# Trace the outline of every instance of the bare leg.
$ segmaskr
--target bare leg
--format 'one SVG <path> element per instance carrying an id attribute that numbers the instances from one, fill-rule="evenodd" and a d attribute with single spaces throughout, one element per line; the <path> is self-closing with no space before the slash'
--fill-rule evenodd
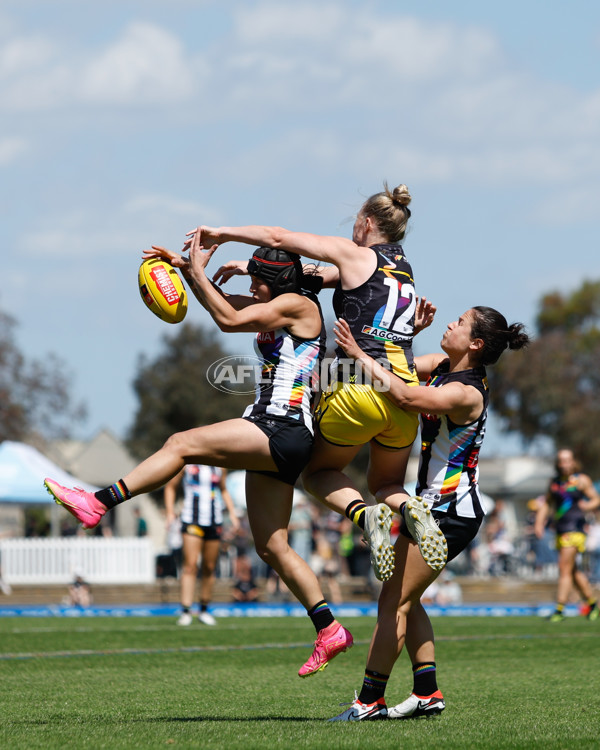
<path id="1" fill-rule="evenodd" d="M 407 618 L 406 647 L 412 664 L 428 662 L 435 662 L 435 657 L 434 636 L 432 624 L 422 604 L 420 602 L 412 606 Z"/>
<path id="2" fill-rule="evenodd" d="M 329 508 L 343 515 L 348 505 L 355 500 L 361 498 L 361 494 L 352 481 L 342 470 L 352 461 L 362 446 L 337 446 L 330 444 L 317 433 L 311 459 L 303 473 L 303 484 L 307 491 Z"/>
<path id="3" fill-rule="evenodd" d="M 343 515 L 348 505 L 353 501 L 362 497 L 360 492 L 350 478 L 342 471 L 354 458 L 362 446 L 334 446 L 317 434 L 312 457 L 303 474 L 304 487 L 321 502 L 331 509 Z M 370 458 L 367 476 L 369 489 L 379 502 L 384 502 L 393 510 L 398 512 L 401 505 L 408 497 L 403 484 L 411 446 L 400 449 L 388 449 L 371 440 L 370 447 Z"/>
<path id="4" fill-rule="evenodd" d="M 274 471 L 276 466 L 271 456 L 268 437 L 255 425 L 245 419 L 234 419 L 174 434 L 169 438 L 161 449 L 145 460 L 122 479 L 133 496 L 149 492 L 162 486 L 180 471 L 186 463 L 214 465 L 230 469 L 250 469 Z"/>
<path id="5" fill-rule="evenodd" d="M 185 607 L 189 608 L 193 605 L 197 576 L 197 564 L 201 546 L 201 538 L 191 534 L 183 533 L 183 560 L 181 572 L 180 594 L 181 604 Z"/>
<path id="6" fill-rule="evenodd" d="M 216 576 L 216 567 L 218 559 L 220 547 L 220 540 L 216 539 L 214 540 L 203 540 L 202 549 L 201 577 L 200 586 L 200 602 L 208 604 L 211 600 Z"/>
<path id="7" fill-rule="evenodd" d="M 593 590 L 587 576 L 578 567 L 576 562 L 574 562 L 573 576 L 573 582 L 585 602 L 593 598 Z"/>
<path id="8" fill-rule="evenodd" d="M 411 446 L 399 449 L 389 449 L 371 440 L 370 447 L 370 458 L 367 476 L 369 490 L 376 498 L 378 502 L 385 502 L 394 512 L 398 513 L 400 507 L 409 497 L 403 486 L 407 465 L 411 450 Z"/>
<path id="9" fill-rule="evenodd" d="M 558 562 L 559 568 L 559 577 L 557 591 L 557 601 L 563 604 L 567 603 L 573 583 L 575 564 L 575 560 L 577 552 L 574 547 L 564 547 L 559 550 Z"/>
<path id="10" fill-rule="evenodd" d="M 259 474 L 248 472 L 246 476 L 246 498 L 249 522 L 258 555 L 275 570 L 301 604 L 308 610 L 325 598 L 314 573 L 305 561 L 289 546 L 287 529 L 292 509 L 293 487 L 273 478 Z"/>
<path id="11" fill-rule="evenodd" d="M 440 573 L 432 570 L 425 562 L 416 544 L 400 534 L 396 544 L 396 567 L 390 580 L 383 585 L 379 599 L 378 618 L 370 645 L 366 668 L 384 674 L 390 674 L 407 638 L 407 621 L 413 607 L 420 607 L 420 598 L 427 587 L 435 580 Z"/>

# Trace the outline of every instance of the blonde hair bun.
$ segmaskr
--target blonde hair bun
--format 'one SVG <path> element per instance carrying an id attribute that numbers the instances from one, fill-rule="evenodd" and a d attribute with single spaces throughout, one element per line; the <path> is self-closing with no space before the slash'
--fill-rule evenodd
<path id="1" fill-rule="evenodd" d="M 408 189 L 406 185 L 402 184 L 393 189 L 392 198 L 393 202 L 398 203 L 403 206 L 408 206 L 412 199 Z"/>

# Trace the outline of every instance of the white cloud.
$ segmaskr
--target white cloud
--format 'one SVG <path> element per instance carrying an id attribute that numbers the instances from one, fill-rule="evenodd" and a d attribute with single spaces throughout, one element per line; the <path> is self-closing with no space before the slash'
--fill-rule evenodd
<path id="1" fill-rule="evenodd" d="M 513 65 L 495 37 L 487 29 L 426 21 L 400 15 L 376 16 L 368 11 L 349 12 L 342 4 L 297 3 L 293 8 L 269 2 L 240 9 L 235 28 L 236 38 L 216 75 L 215 87 L 220 93 L 219 108 L 230 117 L 239 113 L 267 124 L 274 117 L 290 123 L 274 145 L 276 150 L 286 143 L 292 147 L 301 139 L 303 159 L 318 162 L 323 142 L 338 140 L 334 150 L 349 155 L 342 161 L 366 167 L 366 155 L 376 163 L 409 162 L 425 179 L 444 181 L 461 177 L 480 184 L 522 179 L 538 184 L 546 180 L 589 179 L 599 174 L 600 91 L 583 92 L 542 79 Z M 297 132 L 303 127 L 292 121 L 299 112 L 304 122 L 317 117 L 320 125 L 303 131 L 321 130 L 318 136 L 302 139 Z M 331 126 L 325 113 L 332 111 L 337 113 Z M 394 131 L 399 145 L 394 147 Z"/>
<path id="2" fill-rule="evenodd" d="M 384 13 L 339 2 L 308 2 L 284 3 L 270 1 L 232 4 L 229 19 L 233 24 L 196 45 L 197 38 L 147 22 L 131 21 L 103 44 L 77 47 L 40 34 L 11 37 L 0 54 L 0 109 L 29 114 L 36 110 L 56 110 L 68 117 L 74 111 L 83 123 L 101 109 L 103 114 L 126 111 L 131 117 L 147 118 L 152 106 L 152 124 L 160 125 L 178 115 L 173 105 L 185 103 L 177 127 L 184 134 L 193 126 L 213 137 L 222 122 L 232 127 L 232 150 L 239 149 L 235 167 L 238 175 L 251 165 L 253 179 L 259 174 L 271 176 L 295 165 L 356 171 L 375 168 L 390 175 L 391 165 L 402 164 L 432 183 L 464 179 L 473 184 L 501 184 L 520 179 L 536 185 L 553 180 L 597 181 L 600 162 L 600 91 L 582 91 L 538 77 L 514 64 L 496 36 L 487 28 L 420 19 L 391 9 Z"/>
<path id="3" fill-rule="evenodd" d="M 55 53 L 55 46 L 50 40 L 40 34 L 27 37 L 17 37 L 10 40 L 0 48 L 0 79 L 6 79 L 16 75 L 20 75 L 31 70 L 36 70 L 50 63 Z"/>
<path id="4" fill-rule="evenodd" d="M 106 102 L 113 104 L 121 102 L 130 104 L 135 103 L 164 102 L 181 100 L 193 92 L 194 84 L 191 68 L 185 58 L 182 43 L 168 32 L 148 23 L 133 23 L 111 47 L 86 65 L 80 80 L 82 98 L 95 103 Z"/>
<path id="5" fill-rule="evenodd" d="M 154 25 L 146 23 L 134 23 L 123 30 L 121 36 L 103 49 L 79 49 L 40 35 L 22 36 L 9 42 L 0 53 L 0 108 L 13 112 L 71 108 L 83 105 L 96 105 L 134 108 L 150 104 L 179 102 L 192 94 L 198 81 L 202 79 L 203 71 L 197 60 L 186 59 L 182 43 L 172 34 Z"/>

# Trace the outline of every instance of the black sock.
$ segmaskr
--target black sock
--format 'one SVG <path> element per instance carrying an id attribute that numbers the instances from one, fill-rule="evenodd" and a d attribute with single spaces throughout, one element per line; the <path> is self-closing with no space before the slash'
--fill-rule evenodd
<path id="1" fill-rule="evenodd" d="M 328 627 L 335 619 L 332 614 L 326 601 L 327 600 L 322 600 L 313 607 L 307 611 L 307 613 L 316 629 L 317 633 L 324 628 Z"/>
<path id="2" fill-rule="evenodd" d="M 367 507 L 366 503 L 361 499 L 357 499 L 349 504 L 345 510 L 345 514 L 355 525 L 364 530 L 364 512 Z"/>
<path id="3" fill-rule="evenodd" d="M 108 509 L 114 508 L 117 505 L 133 497 L 122 479 L 119 480 L 119 481 L 112 485 L 94 493 L 96 498 Z"/>
<path id="4" fill-rule="evenodd" d="M 362 687 L 358 699 L 364 704 L 369 704 L 373 703 L 384 696 L 389 676 L 367 669 L 365 675 Z"/>
<path id="5" fill-rule="evenodd" d="M 190 607 L 182 605 L 181 604 L 182 613 L 186 614 L 189 613 L 190 609 Z"/>
<path id="6" fill-rule="evenodd" d="M 435 662 L 425 662 L 423 663 L 417 663 L 413 665 L 413 693 L 419 696 L 423 697 L 431 695 L 438 690 L 436 675 L 436 666 Z"/>
<path id="7" fill-rule="evenodd" d="M 206 612 L 208 609 L 208 603 L 200 601 L 199 604 L 200 608 L 200 612 Z"/>

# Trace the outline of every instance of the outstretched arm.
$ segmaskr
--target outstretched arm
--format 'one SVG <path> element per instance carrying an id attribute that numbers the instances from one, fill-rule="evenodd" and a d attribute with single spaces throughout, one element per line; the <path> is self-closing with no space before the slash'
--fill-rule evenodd
<path id="1" fill-rule="evenodd" d="M 221 286 L 234 276 L 243 275 L 248 275 L 247 267 L 248 261 L 231 260 L 221 266 L 213 276 L 212 280 Z M 315 273 L 323 279 L 323 288 L 334 288 L 339 279 L 339 270 L 336 265 L 324 266 L 315 266 L 315 264 L 305 264 L 304 269 L 308 274 Z"/>
<path id="2" fill-rule="evenodd" d="M 194 238 L 197 238 L 197 246 L 208 247 L 231 241 L 258 246 L 264 246 L 289 251 L 319 261 L 331 263 L 338 266 L 351 258 L 355 262 L 359 262 L 362 254 L 367 262 L 372 260 L 372 251 L 368 248 L 362 248 L 349 239 L 336 236 L 326 236 L 292 231 L 279 227 L 253 225 L 241 227 L 211 227 L 203 225 L 185 234 L 189 238 L 184 245 L 184 252 L 191 248 Z"/>
<path id="3" fill-rule="evenodd" d="M 206 267 L 210 259 L 219 246 L 214 245 L 208 250 L 204 250 L 195 243 L 190 249 L 190 277 L 195 294 L 211 315 L 221 330 L 225 332 L 245 332 L 270 331 L 280 327 L 293 325 L 302 316 L 306 299 L 299 295 L 283 295 L 265 303 L 260 303 L 250 297 L 248 305 L 238 310 L 206 276 Z"/>
<path id="4" fill-rule="evenodd" d="M 192 292 L 200 304 L 207 309 L 206 303 L 204 295 L 200 293 L 194 282 L 191 272 L 190 259 L 174 251 L 169 250 L 160 246 L 153 246 L 149 249 L 143 251 L 143 258 L 162 258 L 181 271 Z M 254 303 L 253 298 L 247 295 L 233 295 L 225 293 L 214 284 L 213 285 L 214 289 L 223 297 L 227 299 L 228 303 L 236 310 L 242 309 Z"/>
<path id="5" fill-rule="evenodd" d="M 338 318 L 334 327 L 335 341 L 344 350 L 346 354 L 356 360 L 373 381 L 388 398 L 401 408 L 410 411 L 437 414 L 449 414 L 456 422 L 463 423 L 477 417 L 483 408 L 483 400 L 480 393 L 473 386 L 466 386 L 460 383 L 450 383 L 441 387 L 431 388 L 424 386 L 409 386 L 403 380 L 384 368 L 381 364 L 366 354 L 357 344 L 346 321 Z"/>

